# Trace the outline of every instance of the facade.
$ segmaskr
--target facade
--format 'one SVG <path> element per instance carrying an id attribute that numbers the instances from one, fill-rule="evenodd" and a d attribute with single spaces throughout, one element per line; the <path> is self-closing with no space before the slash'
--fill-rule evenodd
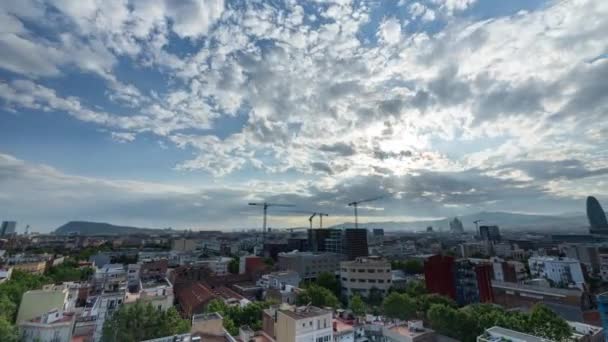
<path id="1" fill-rule="evenodd" d="M 605 331 L 608 331 L 608 292 L 604 292 L 604 293 L 598 295 L 597 298 L 598 310 L 600 314 L 602 325 Z"/>
<path id="2" fill-rule="evenodd" d="M 456 275 L 455 280 L 456 296 L 455 300 L 460 305 L 465 305 L 473 303 L 486 302 L 493 302 L 493 295 L 491 281 L 493 271 L 492 266 L 486 263 L 475 264 L 466 259 L 460 259 L 455 262 Z"/>
<path id="3" fill-rule="evenodd" d="M 121 290 L 105 292 L 97 297 L 93 306 L 93 312 L 96 312 L 96 317 L 93 335 L 93 341 L 100 341 L 103 334 L 103 328 L 105 321 L 109 319 L 122 305 L 124 300 L 125 293 L 124 288 Z"/>
<path id="4" fill-rule="evenodd" d="M 354 260 L 360 257 L 368 257 L 367 229 L 344 229 L 344 240 L 345 244 L 343 247 L 343 252 L 349 260 Z"/>
<path id="5" fill-rule="evenodd" d="M 310 251 L 318 253 L 319 252 L 326 252 L 325 245 L 325 240 L 329 238 L 331 229 L 308 229 L 308 243 Z"/>
<path id="6" fill-rule="evenodd" d="M 9 268 L 0 268 L 0 284 L 6 281 L 10 280 L 12 274 L 13 268 L 11 267 L 7 267 Z"/>
<path id="7" fill-rule="evenodd" d="M 217 276 L 223 276 L 229 274 L 229 263 L 234 259 L 227 257 L 218 257 L 214 258 L 199 260 L 195 263 L 205 265 Z"/>
<path id="8" fill-rule="evenodd" d="M 310 250 L 313 252 L 330 252 L 340 254 L 344 254 L 348 260 L 353 260 L 358 257 L 368 256 L 367 229 L 309 229 L 308 234 Z"/>
<path id="9" fill-rule="evenodd" d="M 328 342 L 332 341 L 333 334 L 332 323 L 332 312 L 330 311 L 311 306 L 307 307 L 299 307 L 292 310 L 277 310 L 275 315 L 276 319 L 274 323 L 274 330 L 276 334 L 276 341 L 287 342 L 301 342 L 305 341 L 324 342 Z"/>
<path id="10" fill-rule="evenodd" d="M 569 321 L 588 322 L 587 315 L 592 306 L 591 301 L 587 294 L 576 288 L 571 289 L 551 288 L 551 287 L 493 281 L 492 285 L 495 303 L 509 309 L 517 308 L 527 310 L 531 309 L 535 305 L 540 303 L 546 306 L 563 318 Z M 601 315 L 601 295 L 598 299 Z"/>
<path id="11" fill-rule="evenodd" d="M 384 295 L 388 294 L 388 290 L 392 285 L 392 275 L 390 262 L 384 259 L 376 257 L 360 257 L 353 261 L 344 261 L 340 263 L 340 274 L 342 290 L 342 294 L 350 299 L 353 295 L 358 294 L 364 297 L 368 297 L 372 289 L 377 289 Z"/>
<path id="12" fill-rule="evenodd" d="M 568 286 L 574 286 L 584 290 L 585 282 L 580 262 L 576 259 L 556 257 L 544 257 L 536 256 L 529 258 L 528 263 L 531 275 L 534 277 L 540 277 L 548 279 L 557 285 Z"/>
<path id="13" fill-rule="evenodd" d="M 485 225 L 479 227 L 479 234 L 482 240 L 487 241 L 498 242 L 501 240 L 501 236 L 499 231 L 499 227 L 494 225 L 492 226 L 485 226 Z"/>
<path id="14" fill-rule="evenodd" d="M 455 278 L 456 280 L 455 259 L 450 256 L 434 255 L 427 258 L 424 262 L 424 271 L 426 288 L 430 293 L 434 293 L 446 296 L 455 299 L 456 295 Z"/>
<path id="15" fill-rule="evenodd" d="M 137 292 L 131 292 L 127 291 L 125 295 L 124 304 L 129 304 L 137 302 L 142 302 L 146 304 L 150 304 L 155 308 L 162 310 L 166 310 L 172 307 L 174 300 L 173 287 L 170 281 L 166 278 L 160 278 L 158 279 L 143 280 L 139 283 Z"/>
<path id="16" fill-rule="evenodd" d="M 0 227 L 0 236 L 5 237 L 9 236 L 16 235 L 16 231 L 17 223 L 16 221 L 3 221 Z"/>
<path id="17" fill-rule="evenodd" d="M 171 249 L 175 251 L 183 251 L 181 252 L 191 251 L 195 250 L 198 246 L 198 241 L 193 239 L 188 239 L 180 238 L 182 239 L 178 239 L 172 240 L 171 245 Z"/>
<path id="18" fill-rule="evenodd" d="M 47 266 L 47 262 L 45 261 L 34 261 L 32 262 L 27 262 L 15 264 L 13 265 L 13 269 L 35 275 L 42 275 L 45 271 Z"/>
<path id="19" fill-rule="evenodd" d="M 579 260 L 581 264 L 585 265 L 586 270 L 595 274 L 600 274 L 600 262 L 599 251 L 598 247 L 590 244 L 571 244 L 563 244 L 559 246 L 560 250 L 566 257 Z"/>
<path id="20" fill-rule="evenodd" d="M 599 266 L 599 274 L 602 280 L 606 282 L 608 282 L 608 248 L 599 248 L 598 252 Z"/>
<path id="21" fill-rule="evenodd" d="M 75 313 L 64 313 L 60 310 L 54 309 L 41 316 L 19 323 L 19 330 L 20 336 L 23 341 L 54 342 L 70 342 L 72 337 L 72 332 L 75 320 Z"/>
<path id="22" fill-rule="evenodd" d="M 462 258 L 466 258 L 482 256 L 489 256 L 492 250 L 491 245 L 488 241 L 479 241 L 477 242 L 469 242 L 463 243 L 459 245 L 460 249 L 460 255 Z"/>
<path id="23" fill-rule="evenodd" d="M 493 280 L 504 282 L 509 282 L 520 283 L 524 282 L 527 278 L 527 272 L 525 266 L 522 262 L 514 261 L 505 261 L 499 258 L 491 258 L 492 265 L 493 271 Z"/>
<path id="24" fill-rule="evenodd" d="M 116 291 L 125 284 L 128 278 L 124 265 L 120 264 L 107 264 L 101 268 L 97 268 L 94 273 L 92 279 L 93 286 L 96 293 L 100 293 L 104 291 Z"/>
<path id="25" fill-rule="evenodd" d="M 267 274 L 263 275 L 258 281 L 258 285 L 266 289 L 281 289 L 287 286 L 298 287 L 301 281 L 299 274 L 297 272 L 288 270 L 289 271 L 282 271 L 274 272 Z"/>
<path id="26" fill-rule="evenodd" d="M 324 253 L 302 252 L 290 252 L 288 253 L 280 253 L 278 256 L 278 265 L 280 270 L 291 270 L 297 272 L 303 281 L 309 280 L 310 281 L 316 280 L 318 275 L 324 272 L 334 273 L 340 269 L 340 261 L 342 261 L 346 258 L 341 254 L 325 252 Z"/>

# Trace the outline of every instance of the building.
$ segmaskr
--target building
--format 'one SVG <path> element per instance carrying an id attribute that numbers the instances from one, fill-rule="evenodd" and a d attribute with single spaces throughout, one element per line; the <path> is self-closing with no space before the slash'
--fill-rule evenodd
<path id="1" fill-rule="evenodd" d="M 16 235 L 16 231 L 17 223 L 16 221 L 3 221 L 0 227 L 0 236 L 5 237 Z"/>
<path id="2" fill-rule="evenodd" d="M 457 234 L 461 234 L 464 233 L 464 228 L 461 220 L 459 220 L 456 216 L 454 219 L 449 222 L 450 230 L 450 232 Z"/>
<path id="3" fill-rule="evenodd" d="M 41 290 L 33 290 L 27 291 L 22 295 L 22 299 L 19 308 L 16 322 L 18 323 L 34 319 L 38 317 L 42 316 L 52 310 L 69 311 L 75 304 L 76 298 L 70 296 L 70 292 L 68 288 L 64 286 L 50 286 L 46 286 Z"/>
<path id="4" fill-rule="evenodd" d="M 491 281 L 493 273 L 493 266 L 488 262 L 475 263 L 468 259 L 455 259 L 449 256 L 434 255 L 426 259 L 424 265 L 425 282 L 427 290 L 431 293 L 435 293 L 449 297 L 455 300 L 458 304 L 463 305 L 480 302 L 493 302 L 494 299 Z"/>
<path id="5" fill-rule="evenodd" d="M 595 274 L 600 274 L 600 263 L 599 250 L 597 246 L 589 244 L 569 243 L 561 244 L 559 247 L 560 252 L 564 254 L 566 257 L 579 260 L 581 264 L 583 264 L 588 272 Z"/>
<path id="6" fill-rule="evenodd" d="M 437 340 L 433 330 L 425 328 L 422 321 L 418 320 L 408 321 L 407 324 L 394 324 L 381 326 L 382 330 L 381 330 L 384 341 L 389 342 L 433 342 Z M 374 325 L 369 325 L 363 330 L 366 331 L 378 330 L 377 329 L 373 329 Z"/>
<path id="7" fill-rule="evenodd" d="M 332 341 L 333 334 L 332 321 L 332 311 L 326 310 L 312 306 L 298 307 L 291 309 L 276 310 L 274 314 L 273 330 L 276 341 L 287 342 L 313 341 L 318 342 L 327 342 Z"/>
<path id="8" fill-rule="evenodd" d="M 606 217 L 605 213 L 598 200 L 594 196 L 589 196 L 586 201 L 586 206 L 587 216 L 589 221 L 590 227 L 590 233 L 595 234 L 605 234 L 608 230 L 608 221 Z"/>
<path id="9" fill-rule="evenodd" d="M 345 259 L 345 256 L 341 254 L 326 252 L 321 253 L 307 252 L 290 252 L 288 253 L 280 253 L 278 256 L 278 266 L 280 270 L 291 270 L 297 272 L 303 281 L 314 281 L 319 274 L 326 272 L 333 274 L 338 271 L 340 267 L 339 263 Z"/>
<path id="10" fill-rule="evenodd" d="M 493 302 L 493 295 L 491 281 L 493 271 L 492 266 L 486 263 L 475 264 L 467 259 L 460 259 L 455 261 L 455 270 L 456 275 L 455 280 L 456 296 L 455 300 L 460 305 L 465 305 L 473 303 L 486 302 Z"/>
<path id="11" fill-rule="evenodd" d="M 103 334 L 103 327 L 106 320 L 110 319 L 113 314 L 122 306 L 124 299 L 126 287 L 123 286 L 110 291 L 106 291 L 100 295 L 96 296 L 94 300 L 92 312 L 96 313 L 95 325 L 93 335 L 93 341 L 100 341 Z"/>
<path id="12" fill-rule="evenodd" d="M 455 299 L 456 295 L 455 278 L 456 278 L 455 265 L 455 260 L 452 256 L 434 255 L 427 258 L 424 262 L 424 267 L 425 283 L 427 291 L 431 293 L 435 293 Z"/>
<path id="13" fill-rule="evenodd" d="M 516 309 L 530 310 L 535 305 L 539 303 L 545 305 L 565 320 L 590 323 L 594 322 L 588 318 L 592 310 L 592 302 L 590 296 L 586 293 L 576 288 L 566 289 L 517 283 L 510 283 L 493 281 L 492 285 L 494 297 L 494 302 L 508 309 Z"/>
<path id="14" fill-rule="evenodd" d="M 72 332 L 75 321 L 75 313 L 65 313 L 58 309 L 53 309 L 40 316 L 24 321 L 20 322 L 18 326 L 20 335 L 23 341 L 54 342 L 70 342 L 72 337 Z"/>
<path id="15" fill-rule="evenodd" d="M 36 261 L 19 263 L 12 265 L 13 269 L 35 275 L 42 275 L 45 271 L 47 267 L 47 262 L 43 260 L 39 261 Z"/>
<path id="16" fill-rule="evenodd" d="M 574 322 L 568 321 L 568 325 L 572 328 L 572 341 L 591 342 L 600 342 L 605 341 L 604 336 L 604 328 L 593 325 L 578 322 Z"/>
<path id="17" fill-rule="evenodd" d="M 480 241 L 476 242 L 466 242 L 459 245 L 460 251 L 460 257 L 465 258 L 487 256 L 491 255 L 491 244 L 487 241 Z"/>
<path id="18" fill-rule="evenodd" d="M 599 274 L 602 280 L 606 282 L 608 282 L 608 248 L 599 248 L 598 250 L 599 266 Z"/>
<path id="19" fill-rule="evenodd" d="M 355 258 L 368 255 L 367 230 L 365 229 L 308 229 L 309 245 L 312 252 L 329 252 L 346 255 L 348 260 L 354 260 Z"/>
<path id="20" fill-rule="evenodd" d="M 493 280 L 504 282 L 509 282 L 520 283 L 524 282 L 527 278 L 527 272 L 524 263 L 516 261 L 505 261 L 497 257 L 489 259 L 492 263 L 493 273 Z"/>
<path id="21" fill-rule="evenodd" d="M 287 286 L 298 287 L 301 281 L 299 274 L 294 271 L 288 270 L 286 271 L 281 271 L 269 273 L 264 275 L 258 280 L 257 284 L 265 289 L 281 289 Z"/>
<path id="22" fill-rule="evenodd" d="M 155 308 L 162 310 L 167 310 L 173 306 L 174 298 L 173 287 L 170 281 L 166 278 L 151 278 L 149 279 L 140 281 L 137 287 L 133 292 L 129 291 L 126 292 L 124 300 L 124 304 L 130 304 L 138 302 L 141 302 L 145 304 L 150 304 Z"/>
<path id="23" fill-rule="evenodd" d="M 528 263 L 530 271 L 532 277 L 542 277 L 552 282 L 558 286 L 574 286 L 584 290 L 585 282 L 580 262 L 576 259 L 557 257 L 535 256 L 528 259 Z"/>
<path id="24" fill-rule="evenodd" d="M 253 255 L 249 255 L 247 256 L 243 256 L 239 258 L 239 274 L 252 274 L 257 273 L 263 271 L 267 267 L 262 257 Z"/>
<path id="25" fill-rule="evenodd" d="M 172 240 L 171 245 L 171 249 L 175 251 L 183 251 L 181 252 L 191 251 L 195 250 L 198 246 L 199 244 L 198 240 L 181 238 L 179 239 Z"/>
<path id="26" fill-rule="evenodd" d="M 120 264 L 107 264 L 100 268 L 96 268 L 94 275 L 93 273 L 92 282 L 93 288 L 95 293 L 100 293 L 104 291 L 116 291 L 125 285 L 128 279 L 127 274 L 124 265 Z"/>
<path id="27" fill-rule="evenodd" d="M 13 268 L 11 267 L 7 267 L 9 268 L 0 268 L 0 284 L 1 284 L 6 281 L 10 280 L 12 274 Z"/>
<path id="28" fill-rule="evenodd" d="M 196 261 L 196 264 L 205 265 L 214 275 L 219 276 L 223 276 L 229 274 L 229 264 L 233 259 L 229 257 L 215 257 L 217 258 L 212 258 L 200 260 Z"/>
<path id="29" fill-rule="evenodd" d="M 499 231 L 499 227 L 495 225 L 491 226 L 488 226 L 484 225 L 479 227 L 479 233 L 482 240 L 486 241 L 497 242 L 501 241 L 501 236 Z"/>
<path id="30" fill-rule="evenodd" d="M 477 342 L 497 342 L 501 341 L 520 342 L 554 342 L 549 339 L 539 337 L 500 327 L 494 325 L 494 327 L 486 329 L 483 334 L 477 337 Z"/>
<path id="31" fill-rule="evenodd" d="M 391 265 L 389 261 L 378 257 L 360 257 L 353 261 L 344 261 L 340 263 L 340 275 L 342 290 L 342 294 L 347 298 L 351 298 L 353 295 L 358 294 L 363 297 L 368 297 L 374 288 L 378 290 L 382 295 L 386 295 L 392 284 L 392 280 Z"/>

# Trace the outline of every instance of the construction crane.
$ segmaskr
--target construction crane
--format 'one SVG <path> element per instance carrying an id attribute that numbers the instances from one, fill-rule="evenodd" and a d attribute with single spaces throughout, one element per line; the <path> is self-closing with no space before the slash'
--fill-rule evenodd
<path id="1" fill-rule="evenodd" d="M 376 197 L 358 201 L 354 201 L 350 203 L 348 203 L 348 206 L 352 206 L 354 207 L 355 223 L 355 228 L 358 228 L 358 205 L 362 203 L 370 202 L 378 200 L 384 197 L 382 196 L 378 196 L 380 197 Z"/>
<path id="2" fill-rule="evenodd" d="M 256 202 L 251 202 L 247 205 L 254 206 L 262 206 L 263 208 L 263 221 L 262 240 L 262 244 L 266 243 L 265 242 L 265 236 L 267 228 L 267 212 L 269 207 L 293 207 L 296 205 L 290 204 L 280 204 L 274 203 L 260 202 L 262 203 Z"/>
<path id="3" fill-rule="evenodd" d="M 479 232 L 479 226 L 478 224 L 484 220 L 476 220 L 472 222 L 476 225 L 476 231 Z"/>
<path id="4" fill-rule="evenodd" d="M 310 229 L 312 229 L 312 222 L 314 217 L 317 216 L 319 217 L 320 223 L 319 228 L 322 229 L 323 227 L 323 216 L 330 216 L 326 213 L 314 212 L 309 218 Z"/>

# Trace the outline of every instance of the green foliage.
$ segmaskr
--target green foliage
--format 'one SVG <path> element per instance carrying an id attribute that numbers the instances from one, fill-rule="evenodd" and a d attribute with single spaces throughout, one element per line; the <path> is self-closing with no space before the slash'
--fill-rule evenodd
<path id="1" fill-rule="evenodd" d="M 185 333 L 189 331 L 190 327 L 190 322 L 180 317 L 177 311 L 173 308 L 164 311 L 156 309 L 150 304 L 145 305 L 140 302 L 130 305 L 124 305 L 117 311 L 113 314 L 111 318 L 104 323 L 102 341 L 107 342 L 136 342 L 166 336 Z"/>
<path id="2" fill-rule="evenodd" d="M 401 270 L 408 274 L 422 274 L 424 270 L 424 267 L 422 262 L 418 260 L 411 259 L 406 261 L 396 260 L 391 262 L 392 269 L 397 270 Z"/>
<path id="3" fill-rule="evenodd" d="M 238 274 L 239 272 L 239 257 L 235 257 L 229 262 L 228 267 L 228 271 L 232 274 Z"/>
<path id="4" fill-rule="evenodd" d="M 338 308 L 340 303 L 337 297 L 331 291 L 326 288 L 319 286 L 315 284 L 311 284 L 299 294 L 296 299 L 296 303 L 299 305 L 306 305 L 310 302 L 313 306 L 322 307 L 327 307 Z"/>
<path id="5" fill-rule="evenodd" d="M 414 297 L 423 295 L 427 293 L 426 288 L 423 282 L 421 281 L 415 280 L 407 283 L 406 288 L 406 293 L 411 296 Z"/>
<path id="6" fill-rule="evenodd" d="M 11 323 L 3 314 L 1 317 L 0 315 L 0 340 L 4 342 L 16 342 L 19 340 L 18 329 L 13 325 Z"/>
<path id="7" fill-rule="evenodd" d="M 318 275 L 316 282 L 316 285 L 323 287 L 331 291 L 335 296 L 339 298 L 341 290 L 341 286 L 339 281 L 334 274 L 327 272 L 323 272 Z"/>
<path id="8" fill-rule="evenodd" d="M 273 267 L 275 262 L 272 258 L 268 257 L 265 257 L 267 258 L 263 258 L 265 259 L 263 260 L 265 264 L 272 267 L 272 265 Z"/>
<path id="9" fill-rule="evenodd" d="M 16 311 L 20 304 L 23 293 L 27 291 L 40 288 L 44 285 L 53 282 L 45 276 L 33 275 L 15 269 L 12 273 L 10 280 L 0 284 L 0 303 L 1 315 L 6 317 L 9 322 L 13 322 L 16 315 Z"/>
<path id="10" fill-rule="evenodd" d="M 224 318 L 223 324 L 225 329 L 234 335 L 238 335 L 238 328 L 241 326 L 246 325 L 250 326 L 253 330 L 259 330 L 262 328 L 262 324 L 261 320 L 264 309 L 268 308 L 272 304 L 269 302 L 254 302 L 250 303 L 244 307 L 236 306 L 227 306 L 222 300 L 214 299 L 208 305 L 206 311 L 209 312 L 219 312 Z"/>
<path id="11" fill-rule="evenodd" d="M 359 295 L 355 295 L 351 298 L 349 307 L 353 312 L 355 316 L 362 316 L 365 314 L 366 310 L 366 306 L 365 304 Z"/>
<path id="12" fill-rule="evenodd" d="M 432 304 L 426 315 L 433 329 L 441 333 L 465 342 L 472 341 L 485 330 L 493 326 L 498 326 L 541 337 L 556 341 L 566 341 L 570 336 L 571 330 L 566 322 L 546 307 L 542 305 L 535 306 L 529 314 L 518 312 L 509 312 L 500 307 L 488 304 L 475 304 L 459 309 L 438 303 Z"/>
<path id="13" fill-rule="evenodd" d="M 80 269 L 77 262 L 74 260 L 66 260 L 65 262 L 59 265 L 50 268 L 46 274 L 47 276 L 51 278 L 53 282 L 58 283 L 68 281 L 86 281 L 93 274 L 93 269 L 89 267 L 84 268 Z"/>
<path id="14" fill-rule="evenodd" d="M 369 290 L 369 294 L 365 300 L 366 303 L 371 306 L 376 307 L 381 305 L 384 299 L 384 295 L 382 291 L 375 287 L 373 287 Z"/>
<path id="15" fill-rule="evenodd" d="M 382 308 L 385 315 L 390 318 L 404 320 L 410 319 L 415 317 L 417 305 L 415 300 L 406 294 L 401 294 L 396 292 L 392 292 L 386 297 L 382 303 Z"/>

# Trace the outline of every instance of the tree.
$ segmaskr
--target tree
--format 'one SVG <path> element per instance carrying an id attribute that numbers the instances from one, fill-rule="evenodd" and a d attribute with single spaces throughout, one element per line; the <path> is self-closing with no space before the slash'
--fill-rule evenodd
<path id="1" fill-rule="evenodd" d="M 228 267 L 228 269 L 231 274 L 238 274 L 239 272 L 240 265 L 239 264 L 239 257 L 235 257 L 229 262 Z"/>
<path id="2" fill-rule="evenodd" d="M 17 342 L 19 339 L 18 331 L 16 327 L 12 325 L 10 321 L 3 316 L 0 316 L 0 336 L 2 341 L 5 342 Z"/>
<path id="3" fill-rule="evenodd" d="M 418 280 L 414 280 L 409 282 L 408 282 L 406 286 L 406 292 L 409 296 L 413 297 L 420 296 L 426 293 L 426 288 L 423 282 Z"/>
<path id="4" fill-rule="evenodd" d="M 404 320 L 410 319 L 414 317 L 416 312 L 416 302 L 410 297 L 406 294 L 400 294 L 396 292 L 392 292 L 385 298 L 382 304 L 383 311 L 386 316 L 390 318 Z"/>
<path id="5" fill-rule="evenodd" d="M 404 272 L 408 273 L 409 274 L 419 274 L 423 273 L 424 269 L 423 263 L 417 260 L 412 259 L 410 260 L 405 261 L 403 268 Z"/>
<path id="6" fill-rule="evenodd" d="M 355 295 L 351 298 L 349 307 L 353 312 L 355 316 L 359 317 L 364 315 L 366 311 L 366 307 L 365 304 L 359 295 Z"/>
<path id="7" fill-rule="evenodd" d="M 571 330 L 569 325 L 562 318 L 558 316 L 552 311 L 545 306 L 539 304 L 534 306 L 530 314 L 529 323 L 530 323 L 531 333 L 535 335 L 548 338 L 557 341 L 562 341 L 568 339 L 571 335 Z"/>
<path id="8" fill-rule="evenodd" d="M 331 291 L 336 297 L 340 297 L 341 286 L 338 280 L 334 274 L 327 272 L 321 272 L 317 278 L 316 285 L 323 287 Z"/>
<path id="9" fill-rule="evenodd" d="M 322 307 L 330 307 L 335 308 L 339 307 L 339 301 L 335 295 L 329 290 L 323 287 L 313 284 L 309 286 L 297 296 L 296 301 L 298 305 L 306 305 L 310 303 L 315 306 Z"/>
<path id="10" fill-rule="evenodd" d="M 444 305 L 448 307 L 455 308 L 458 306 L 451 298 L 437 294 L 425 294 L 418 296 L 414 297 L 416 300 L 417 307 L 417 311 L 421 314 L 421 318 L 425 318 L 425 316 L 428 311 L 433 304 L 440 304 Z"/>
<path id="11" fill-rule="evenodd" d="M 107 342 L 119 342 L 117 341 L 133 342 L 184 333 L 190 330 L 190 321 L 181 318 L 175 309 L 171 308 L 165 311 L 156 309 L 150 304 L 145 305 L 139 301 L 131 305 L 124 305 L 116 312 L 104 323 L 102 341 Z"/>
<path id="12" fill-rule="evenodd" d="M 432 304 L 427 314 L 431 327 L 440 333 L 465 342 L 475 341 L 477 336 L 481 334 L 474 319 L 470 318 L 467 314 L 457 309 L 440 304 Z"/>

